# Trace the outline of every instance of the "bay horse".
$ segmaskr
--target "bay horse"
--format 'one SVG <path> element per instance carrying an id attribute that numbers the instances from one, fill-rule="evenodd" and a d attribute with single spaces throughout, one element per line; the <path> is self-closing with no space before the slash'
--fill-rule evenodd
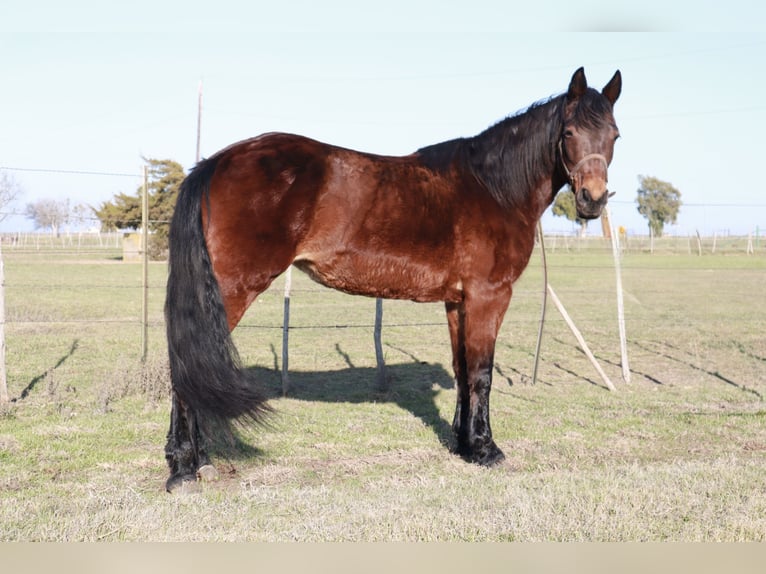
<path id="1" fill-rule="evenodd" d="M 349 150 L 296 135 L 273 132 L 237 143 L 198 163 L 181 185 L 169 233 L 169 271 L 165 309 L 172 389 L 171 421 L 165 453 L 171 474 L 165 485 L 168 491 L 212 468 L 201 439 L 200 424 L 207 418 L 260 421 L 270 409 L 252 374 L 243 368 L 230 336 L 249 304 L 292 264 L 321 284 L 353 295 L 445 303 L 458 401 L 453 423 L 457 453 L 469 462 L 491 466 L 505 457 L 492 438 L 489 406 L 495 342 L 516 282 L 533 252 L 536 224 L 561 187 L 571 185 L 579 218 L 598 218 L 607 200 L 607 170 L 618 134 L 612 109 L 622 90 L 619 70 L 600 92 L 588 87 L 583 67 L 574 72 L 566 93 L 541 101 L 474 136 L 438 143 L 402 157 L 381 156 Z"/>

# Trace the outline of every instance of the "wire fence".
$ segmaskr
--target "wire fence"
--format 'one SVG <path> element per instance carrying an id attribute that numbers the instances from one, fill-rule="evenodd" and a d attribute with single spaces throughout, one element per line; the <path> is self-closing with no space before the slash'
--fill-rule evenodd
<path id="1" fill-rule="evenodd" d="M 3 249 L 9 252 L 26 253 L 44 253 L 51 252 L 62 255 L 105 254 L 113 250 L 113 257 L 129 259 L 137 253 L 138 247 L 135 242 L 141 233 L 134 231 L 112 232 L 88 231 L 67 231 L 58 234 L 31 232 L 0 233 Z M 766 238 L 760 230 L 766 227 L 757 226 L 752 233 L 745 235 L 733 235 L 723 232 L 710 235 L 686 234 L 667 234 L 661 237 L 620 233 L 620 248 L 623 253 L 692 254 L 732 254 L 741 253 L 757 255 L 766 254 Z M 582 251 L 594 253 L 611 250 L 611 242 L 606 238 L 594 236 L 581 236 L 575 231 L 570 233 L 558 232 L 545 234 L 546 247 L 550 251 Z"/>
<path id="2" fill-rule="evenodd" d="M 9 258 L 62 262 L 108 262 L 128 267 L 131 271 L 99 282 L 97 276 L 77 281 L 70 277 L 48 278 L 43 281 L 6 278 L 5 286 L 13 292 L 33 293 L 42 298 L 68 297 L 75 289 L 79 295 L 121 293 L 135 299 L 142 288 L 140 281 L 141 267 L 133 262 L 134 246 L 129 244 L 132 234 L 118 233 L 63 234 L 59 237 L 37 233 L 0 234 L 3 253 Z M 668 270 L 668 263 L 660 260 L 661 255 L 746 256 L 742 261 L 766 259 L 766 240 L 745 237 L 700 238 L 674 236 L 653 239 L 634 236 L 621 241 L 622 256 L 630 269 L 631 257 L 640 257 L 642 270 Z M 567 273 L 588 274 L 612 270 L 611 243 L 603 238 L 556 234 L 545 236 L 546 248 L 550 255 L 576 253 L 594 256 L 565 262 Z M 143 324 L 141 315 L 113 317 L 68 316 L 72 311 L 40 312 L 26 308 L 22 312 L 10 307 L 5 319 L 7 325 L 53 324 L 106 324 L 139 326 Z M 163 305 L 165 293 L 165 265 L 162 261 L 153 263 L 153 276 L 146 286 L 155 311 L 148 316 L 147 326 L 153 328 L 164 327 L 164 317 L 158 311 Z M 349 320 L 340 313 L 341 321 L 328 323 L 312 321 L 294 314 L 290 330 L 353 329 L 373 329 L 373 314 Z M 541 300 L 539 287 L 536 283 L 514 289 L 514 306 L 527 305 L 534 307 Z M 255 314 L 246 316 L 237 328 L 245 330 L 280 330 L 284 327 L 280 320 L 263 321 Z M 291 294 L 296 299 L 317 297 L 327 293 L 329 289 L 310 282 L 302 282 L 292 287 Z M 413 322 L 399 319 L 385 323 L 387 327 L 444 326 L 447 322 L 439 316 L 432 321 Z M 280 286 L 259 294 L 259 301 L 278 308 L 283 297 Z M 566 289 L 567 298 L 580 299 L 593 295 L 589 288 L 570 285 Z M 510 320 L 523 323 L 535 323 L 538 319 L 533 315 L 514 315 Z M 665 287 L 643 288 L 642 295 L 660 294 Z M 534 254 L 529 267 L 533 274 L 540 264 Z M 651 256 L 657 256 L 657 264 L 653 265 Z"/>
<path id="3" fill-rule="evenodd" d="M 108 339 L 123 352 L 135 357 L 138 350 L 138 332 L 149 329 L 151 345 L 156 356 L 164 356 L 164 313 L 166 263 L 153 262 L 147 286 L 149 310 L 145 321 L 140 302 L 142 291 L 142 266 L 124 257 L 128 237 L 121 233 L 71 234 L 53 238 L 48 234 L 0 234 L 5 270 L 6 313 L 1 326 L 9 328 L 17 354 L 27 339 L 45 335 L 47 341 L 83 336 L 93 341 Z M 699 238 L 674 236 L 659 238 L 631 237 L 621 241 L 623 268 L 628 276 L 624 289 L 628 302 L 639 299 L 652 305 L 636 305 L 628 316 L 629 334 L 634 342 L 684 338 L 667 329 L 686 329 L 685 333 L 698 333 L 724 326 L 728 332 L 759 333 L 766 327 L 766 315 L 746 303 L 711 311 L 704 297 L 695 303 L 678 303 L 692 285 L 710 281 L 709 267 L 719 268 L 723 296 L 733 300 L 745 297 L 766 284 L 766 245 L 752 237 Z M 550 281 L 568 308 L 575 308 L 575 321 L 585 336 L 605 337 L 616 325 L 612 311 L 614 302 L 614 269 L 610 242 L 601 238 L 559 234 L 545 236 L 549 260 Z M 333 341 L 367 341 L 371 352 L 375 325 L 375 300 L 351 297 L 325 288 L 303 277 L 292 285 L 291 296 L 293 304 L 288 331 L 296 333 L 296 351 L 306 356 L 306 348 Z M 430 340 L 446 341 L 447 322 L 442 305 L 407 307 L 409 302 L 384 302 L 383 332 L 406 354 L 425 347 Z M 542 266 L 535 252 L 521 280 L 514 288 L 512 306 L 503 323 L 507 338 L 515 348 L 530 352 L 540 319 Z M 259 348 L 266 339 L 272 349 L 279 348 L 283 328 L 283 279 L 278 278 L 270 289 L 260 294 L 236 329 L 240 337 L 252 339 Z M 546 332 L 553 335 L 553 344 L 561 348 L 571 343 L 563 318 L 550 309 L 546 319 Z M 729 284 L 738 282 L 738 273 L 744 274 L 748 286 L 732 290 Z M 677 264 L 689 268 L 681 281 L 677 277 Z M 270 358 L 247 356 L 248 362 L 270 362 Z M 643 279 L 648 271 L 653 280 Z M 363 345 L 355 352 L 366 352 Z"/>
<path id="4" fill-rule="evenodd" d="M 106 327 L 145 333 L 151 329 L 153 340 L 163 340 L 164 264 L 154 264 L 154 277 L 146 284 L 141 284 L 141 267 L 129 263 L 141 261 L 142 248 L 136 232 L 102 232 L 105 222 L 81 210 L 61 226 L 56 234 L 23 231 L 0 234 L 0 244 L 5 255 L 27 260 L 89 262 L 95 259 L 127 267 L 132 272 L 119 274 L 119 281 L 94 274 L 75 281 L 71 277 L 17 278 L 12 272 L 5 282 L 12 295 L 6 314 L 0 322 L 3 328 L 54 330 L 60 326 L 75 330 Z M 684 255 L 701 257 L 743 255 L 752 260 L 766 258 L 766 242 L 760 233 L 766 226 L 753 224 L 763 215 L 763 205 L 687 205 L 684 209 L 690 208 L 702 214 L 700 221 L 723 225 L 719 217 L 723 209 L 730 215 L 724 220 L 737 222 L 736 229 L 742 229 L 742 222 L 752 223 L 750 233 L 735 235 L 725 229 L 704 235 L 682 231 L 678 226 L 670 226 L 663 237 L 652 237 L 630 229 L 617 231 L 623 258 L 650 256 L 656 257 Z M 291 290 L 296 304 L 288 329 L 317 336 L 330 330 L 373 333 L 375 324 L 372 304 L 353 316 L 343 312 L 336 314 L 338 320 L 328 319 L 332 314 L 321 314 L 321 321 L 313 309 L 301 310 L 301 302 L 320 299 L 324 303 L 331 300 L 325 288 L 300 284 Z M 587 274 L 613 272 L 610 241 L 601 237 L 580 236 L 574 228 L 567 232 L 548 233 L 545 240 L 550 254 L 579 253 L 594 257 L 579 258 L 566 271 Z M 246 314 L 237 331 L 243 333 L 276 333 L 286 328 L 281 319 L 282 291 L 271 289 L 258 297 L 264 303 L 256 314 Z M 504 324 L 525 332 L 533 332 L 539 321 L 540 287 L 532 283 L 514 288 L 513 312 L 506 317 Z M 384 325 L 388 330 L 447 328 L 442 309 L 429 315 L 397 313 L 395 304 L 387 304 Z M 114 173 L 86 170 L 21 169 L 0 167 L 0 171 L 7 170 L 31 176 L 35 174 L 83 182 L 105 177 L 118 181 L 133 181 L 140 186 L 141 174 Z M 116 301 L 135 300 L 147 293 L 151 308 L 149 315 L 135 305 L 116 305 L 111 309 L 91 309 L 86 305 L 70 305 L 65 302 L 76 297 L 97 299 L 113 293 Z M 578 306 L 594 298 L 594 290 L 565 282 L 564 288 L 557 290 L 566 301 L 577 301 Z M 728 317 L 714 317 L 713 321 L 737 322 L 737 329 L 763 330 L 763 317 L 752 313 Z M 604 329 L 603 318 L 586 304 L 576 320 L 585 331 Z M 641 313 L 630 317 L 631 327 L 637 331 L 667 319 L 663 314 Z M 641 297 L 663 298 L 667 285 L 642 285 Z M 642 269 L 668 270 L 667 262 L 652 263 L 642 259 Z M 28 217 L 24 212 L 0 211 L 0 221 L 7 216 L 20 221 Z M 680 322 L 697 322 L 697 327 L 710 320 L 707 316 L 681 317 Z M 547 324 L 564 323 L 560 316 L 548 312 Z M 150 221 L 146 228 L 152 229 L 152 225 L 167 221 Z M 534 256 L 529 268 L 533 274 L 536 263 Z M 270 313 L 262 314 L 263 307 L 269 307 Z"/>

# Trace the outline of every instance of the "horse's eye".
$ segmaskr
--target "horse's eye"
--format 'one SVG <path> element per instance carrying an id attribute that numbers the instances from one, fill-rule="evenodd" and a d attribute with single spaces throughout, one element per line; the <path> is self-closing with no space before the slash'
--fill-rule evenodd
<path id="1" fill-rule="evenodd" d="M 572 131 L 573 130 L 566 130 L 563 135 L 564 135 L 565 138 L 570 138 L 574 135 Z"/>

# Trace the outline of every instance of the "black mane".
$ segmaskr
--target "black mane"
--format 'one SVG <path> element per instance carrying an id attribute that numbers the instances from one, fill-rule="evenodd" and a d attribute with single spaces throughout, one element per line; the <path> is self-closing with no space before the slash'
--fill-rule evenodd
<path id="1" fill-rule="evenodd" d="M 449 169 L 456 161 L 482 183 L 487 190 L 499 204 L 508 207 L 523 205 L 529 194 L 539 183 L 541 178 L 550 176 L 554 171 L 557 158 L 557 144 L 563 132 L 565 96 L 560 95 L 534 104 L 522 111 L 501 121 L 474 137 L 454 139 L 423 148 L 417 152 L 424 164 L 431 169 L 441 171 Z M 610 110 L 608 101 L 595 90 L 589 88 L 580 99 L 573 118 L 576 124 L 589 128 L 601 128 Z"/>
<path id="2" fill-rule="evenodd" d="M 461 157 L 466 139 L 464 137 L 455 139 L 435 144 L 417 150 L 417 153 L 425 166 L 434 171 L 441 172 L 448 170 L 456 158 Z"/>
<path id="3" fill-rule="evenodd" d="M 469 155 L 470 167 L 478 179 L 483 182 L 488 191 L 499 204 L 508 207 L 521 206 L 543 177 L 548 176 L 554 171 L 556 156 L 556 144 L 563 131 L 563 114 L 564 96 L 533 104 L 524 111 L 501 121 L 469 140 Z"/>

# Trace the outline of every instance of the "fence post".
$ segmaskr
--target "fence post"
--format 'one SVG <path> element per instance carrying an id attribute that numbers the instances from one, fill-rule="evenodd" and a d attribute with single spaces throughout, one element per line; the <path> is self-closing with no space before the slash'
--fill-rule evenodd
<path id="1" fill-rule="evenodd" d="M 142 214 L 142 314 L 141 361 L 145 362 L 147 357 L 148 345 L 148 168 L 145 164 L 143 168 Z"/>
<path id="2" fill-rule="evenodd" d="M 381 298 L 376 298 L 376 308 L 374 330 L 374 344 L 375 348 L 377 372 L 376 377 L 376 385 L 379 391 L 388 391 L 388 385 L 385 364 L 383 353 L 381 338 L 382 334 L 382 328 L 383 302 Z"/>
<path id="3" fill-rule="evenodd" d="M 289 390 L 289 377 L 288 373 L 289 359 L 289 330 L 290 308 L 291 275 L 292 265 L 287 270 L 285 275 L 284 296 L 282 347 L 282 365 L 281 376 L 283 395 L 286 396 Z"/>
<path id="4" fill-rule="evenodd" d="M 4 266 L 2 254 L 2 239 L 0 236 L 0 404 L 6 404 L 10 401 L 7 386 L 7 381 L 5 355 L 5 332 L 4 328 L 5 324 L 4 288 L 5 287 L 4 276 Z"/>

